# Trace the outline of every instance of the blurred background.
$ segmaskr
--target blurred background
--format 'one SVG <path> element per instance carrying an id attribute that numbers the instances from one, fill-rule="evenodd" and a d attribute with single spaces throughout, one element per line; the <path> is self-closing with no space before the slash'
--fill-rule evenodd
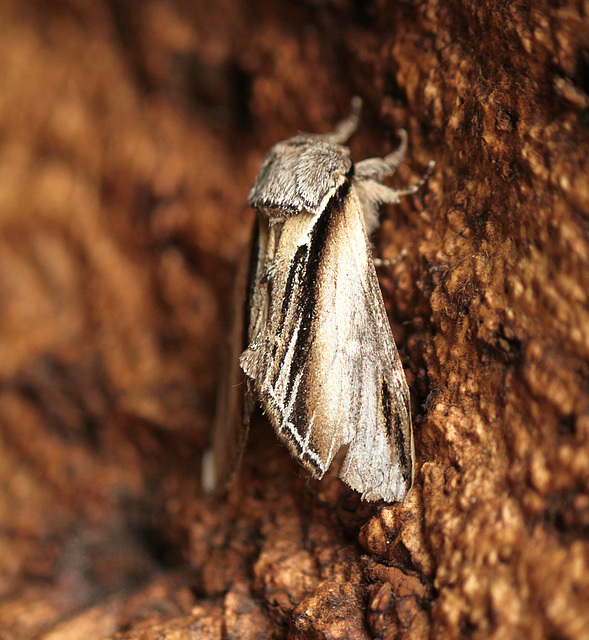
<path id="1" fill-rule="evenodd" d="M 439 638 L 589 638 L 589 152 L 589 16 L 583 3 L 372 0 L 0 0 L 0 635 L 1 639 L 132 638 L 380 638 L 384 640 Z M 233 275 L 252 226 L 246 196 L 269 146 L 300 131 L 325 132 L 349 112 L 351 96 L 363 97 L 361 129 L 350 145 L 354 159 L 383 155 L 395 147 L 400 126 L 409 132 L 409 153 L 390 184 L 404 186 L 416 181 L 432 158 L 437 168 L 419 194 L 383 211 L 374 251 L 381 258 L 406 257 L 378 275 L 412 396 L 417 458 L 415 489 L 403 505 L 366 505 L 332 476 L 316 483 L 300 472 L 263 419 L 251 439 L 238 483 L 226 501 L 200 495 L 200 459 L 208 437 L 230 321 Z"/>

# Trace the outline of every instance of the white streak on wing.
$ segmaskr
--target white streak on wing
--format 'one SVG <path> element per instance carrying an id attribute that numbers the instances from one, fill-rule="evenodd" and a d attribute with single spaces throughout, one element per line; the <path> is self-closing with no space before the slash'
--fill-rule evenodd
<path id="1" fill-rule="evenodd" d="M 323 469 L 323 465 L 322 461 L 313 451 L 309 449 L 309 443 L 314 416 L 313 416 L 304 439 L 300 435 L 294 427 L 294 423 L 289 420 L 291 416 L 299 387 L 303 376 L 302 370 L 296 374 L 288 404 L 284 406 L 284 383 L 288 383 L 289 375 L 279 375 L 279 384 L 274 388 L 269 382 L 269 376 L 271 372 L 269 370 L 266 380 L 266 389 L 276 405 L 282 412 L 282 421 L 281 428 L 287 430 L 301 448 L 301 456 L 306 454 L 317 464 L 318 468 Z M 299 319 L 291 335 L 288 348 L 285 354 L 281 370 L 288 374 L 291 370 L 291 366 L 298 333 L 300 329 L 301 320 Z"/>
<path id="2" fill-rule="evenodd" d="M 307 430 L 304 441 L 301 455 L 304 456 L 305 454 L 312 455 L 314 453 L 309 450 L 309 443 L 311 436 L 315 418 L 315 412 L 314 410 L 308 425 Z"/>
<path id="3" fill-rule="evenodd" d="M 327 191 L 320 204 L 317 210 L 319 215 L 324 212 L 328 204 L 332 198 L 338 190 L 347 179 L 346 175 L 340 175 L 335 186 L 331 190 Z M 312 227 L 310 227 L 307 237 L 310 238 Z"/>
<path id="4" fill-rule="evenodd" d="M 294 351 L 301 323 L 300 317 L 293 329 L 288 346 L 281 364 L 277 383 L 273 390 L 283 396 L 284 396 L 284 382 L 288 383 L 290 377 L 292 361 L 294 356 Z M 273 388 L 270 382 L 270 377 L 273 372 L 272 368 L 268 368 L 268 370 L 265 381 L 265 385 L 269 388 Z M 280 340 L 277 335 L 276 340 Z"/>
<path id="5" fill-rule="evenodd" d="M 302 377 L 303 372 L 299 371 L 296 376 L 294 381 L 290 398 L 288 403 L 285 408 L 284 414 L 285 420 L 289 418 L 292 414 L 293 406 L 296 400 L 298 390 Z"/>
<path id="6" fill-rule="evenodd" d="M 324 471 L 324 466 L 320 457 L 314 452 L 308 448 L 308 439 L 311 432 L 312 423 L 309 425 L 309 429 L 304 440 L 295 428 L 292 422 L 288 421 L 284 425 L 288 430 L 289 432 L 297 442 L 301 448 L 300 458 L 305 454 L 309 456 L 316 464 L 318 468 Z"/>
<path id="7" fill-rule="evenodd" d="M 322 461 L 313 451 L 308 449 L 308 440 L 312 424 L 309 425 L 309 430 L 304 440 L 295 428 L 293 423 L 285 418 L 281 427 L 282 429 L 286 429 L 300 447 L 302 452 L 301 457 L 305 452 L 316 463 L 319 469 L 323 470 L 324 468 Z M 272 388 L 268 388 L 268 393 L 280 408 L 282 406 Z M 295 383 L 297 387 L 301 379 L 298 379 Z"/>

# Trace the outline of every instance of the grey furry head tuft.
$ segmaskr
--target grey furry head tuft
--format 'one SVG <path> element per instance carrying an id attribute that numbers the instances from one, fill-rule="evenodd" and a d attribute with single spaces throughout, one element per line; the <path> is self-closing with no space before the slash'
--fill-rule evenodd
<path id="1" fill-rule="evenodd" d="M 327 136 L 303 134 L 277 144 L 270 150 L 263 163 L 255 183 L 248 196 L 248 203 L 253 207 L 265 213 L 271 218 L 285 218 L 297 215 L 304 211 L 317 215 L 325 208 L 325 202 L 353 173 L 353 163 L 349 156 L 348 148 L 330 141 Z"/>

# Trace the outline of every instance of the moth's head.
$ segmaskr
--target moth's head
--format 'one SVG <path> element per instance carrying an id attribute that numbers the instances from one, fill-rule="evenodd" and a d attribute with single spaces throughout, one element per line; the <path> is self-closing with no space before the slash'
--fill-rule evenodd
<path id="1" fill-rule="evenodd" d="M 304 134 L 276 144 L 267 154 L 255 183 L 248 196 L 248 204 L 272 218 L 285 218 L 297 215 L 305 211 L 312 214 L 320 214 L 339 187 L 353 176 L 353 163 L 349 156 L 349 148 L 330 141 L 324 136 Z"/>

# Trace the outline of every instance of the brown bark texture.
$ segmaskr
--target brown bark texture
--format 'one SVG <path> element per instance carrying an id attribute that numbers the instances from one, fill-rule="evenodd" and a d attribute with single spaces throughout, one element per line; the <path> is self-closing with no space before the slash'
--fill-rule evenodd
<path id="1" fill-rule="evenodd" d="M 308 0 L 304 2 L 225 0 L 3 0 L 0 15 L 0 633 L 1 639 L 305 639 L 540 638 L 589 639 L 589 4 L 582 0 L 524 2 Z M 390 184 L 401 187 L 416 181 L 432 158 L 437 168 L 419 194 L 383 210 L 375 253 L 388 259 L 407 249 L 406 257 L 378 273 L 411 390 L 417 453 L 416 482 L 407 504 L 367 505 L 333 477 L 311 482 L 287 454 L 262 417 L 256 421 L 237 483 L 225 501 L 201 495 L 199 481 L 231 310 L 232 280 L 253 219 L 244 202 L 268 146 L 301 130 L 324 133 L 348 112 L 353 94 L 365 101 L 361 128 L 351 144 L 354 159 L 383 155 L 395 147 L 399 127 L 409 132 L 410 152 Z"/>

